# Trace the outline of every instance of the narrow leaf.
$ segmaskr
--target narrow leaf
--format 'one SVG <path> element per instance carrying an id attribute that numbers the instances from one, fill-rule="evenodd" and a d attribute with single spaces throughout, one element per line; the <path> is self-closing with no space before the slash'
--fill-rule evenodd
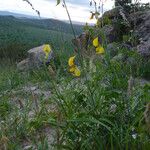
<path id="1" fill-rule="evenodd" d="M 57 5 L 61 4 L 60 3 L 60 0 L 57 0 Z"/>

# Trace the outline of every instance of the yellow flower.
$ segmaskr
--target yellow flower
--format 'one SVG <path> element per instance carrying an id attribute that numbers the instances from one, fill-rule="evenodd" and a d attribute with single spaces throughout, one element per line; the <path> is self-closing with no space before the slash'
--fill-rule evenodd
<path id="1" fill-rule="evenodd" d="M 78 77 L 81 75 L 81 71 L 76 67 L 75 68 L 74 74 L 77 78 Z"/>
<path id="2" fill-rule="evenodd" d="M 81 72 L 75 64 L 75 57 L 77 56 L 73 56 L 69 58 L 68 63 L 68 64 L 70 68 L 69 67 L 69 72 L 73 74 L 74 76 L 79 77 L 81 74 Z"/>
<path id="3" fill-rule="evenodd" d="M 76 66 L 74 66 L 70 68 L 69 71 L 69 72 L 74 73 L 76 68 Z"/>
<path id="4" fill-rule="evenodd" d="M 103 47 L 99 45 L 96 49 L 96 53 L 99 54 L 104 54 L 105 51 Z"/>
<path id="5" fill-rule="evenodd" d="M 69 71 L 70 72 L 75 76 L 78 77 L 81 75 L 81 71 L 79 70 L 77 66 L 74 66 L 70 68 Z"/>
<path id="6" fill-rule="evenodd" d="M 45 54 L 49 54 L 51 52 L 51 48 L 49 44 L 45 44 L 43 50 L 45 53 Z"/>
<path id="7" fill-rule="evenodd" d="M 93 41 L 93 45 L 94 47 L 98 47 L 99 45 L 98 37 L 96 37 Z"/>
<path id="8" fill-rule="evenodd" d="M 74 63 L 75 57 L 75 56 L 71 57 L 70 57 L 68 61 L 68 65 L 71 67 L 76 65 Z"/>
<path id="9" fill-rule="evenodd" d="M 103 54 L 105 51 L 103 47 L 101 45 L 98 40 L 98 37 L 96 37 L 93 41 L 93 45 L 96 49 L 96 54 Z"/>

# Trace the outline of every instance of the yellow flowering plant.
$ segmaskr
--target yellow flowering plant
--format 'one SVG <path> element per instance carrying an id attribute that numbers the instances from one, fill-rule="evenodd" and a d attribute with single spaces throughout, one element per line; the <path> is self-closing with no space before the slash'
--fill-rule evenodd
<path id="1" fill-rule="evenodd" d="M 104 54 L 105 52 L 104 48 L 103 47 L 99 42 L 98 37 L 96 37 L 93 41 L 93 45 L 96 49 L 96 54 Z"/>
<path id="2" fill-rule="evenodd" d="M 75 59 L 76 56 L 73 56 L 69 58 L 68 64 L 70 67 L 74 66 L 75 62 L 74 63 Z"/>
<path id="3" fill-rule="evenodd" d="M 69 58 L 68 63 L 68 64 L 70 68 L 69 67 L 69 72 L 73 74 L 74 76 L 79 77 L 81 75 L 81 71 L 79 69 L 76 65 L 75 62 L 75 57 L 77 56 L 73 56 Z"/>
<path id="4" fill-rule="evenodd" d="M 93 45 L 94 47 L 98 47 L 99 45 L 98 37 L 96 37 L 93 41 Z"/>
<path id="5" fill-rule="evenodd" d="M 48 57 L 51 51 L 51 46 L 49 44 L 45 44 L 43 48 L 43 50 L 45 54 L 45 59 L 48 59 Z"/>

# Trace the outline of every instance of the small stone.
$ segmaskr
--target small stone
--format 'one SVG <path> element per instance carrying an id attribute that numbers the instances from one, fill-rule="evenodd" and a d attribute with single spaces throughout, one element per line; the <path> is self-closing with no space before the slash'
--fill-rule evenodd
<path id="1" fill-rule="evenodd" d="M 115 113 L 117 108 L 117 105 L 116 104 L 112 104 L 110 107 L 110 111 L 109 109 L 110 113 Z"/>
<path id="2" fill-rule="evenodd" d="M 35 86 L 31 87 L 30 86 L 31 91 L 34 91 L 38 88 Z"/>
<path id="3" fill-rule="evenodd" d="M 34 147 L 31 146 L 33 145 L 28 145 L 24 147 L 23 150 L 28 150 Z"/>

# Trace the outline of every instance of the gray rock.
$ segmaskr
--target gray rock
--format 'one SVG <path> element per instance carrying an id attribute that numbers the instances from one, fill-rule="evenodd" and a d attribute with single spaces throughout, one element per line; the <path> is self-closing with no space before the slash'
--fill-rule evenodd
<path id="1" fill-rule="evenodd" d="M 107 49 L 106 50 L 109 54 L 111 58 L 117 55 L 118 51 L 118 47 L 114 44 L 116 43 L 111 43 L 107 45 Z"/>
<path id="2" fill-rule="evenodd" d="M 100 17 L 100 21 L 102 18 L 106 18 L 107 17 L 112 20 L 118 18 L 119 18 L 123 19 L 127 21 L 127 16 L 126 18 L 127 14 L 123 9 L 123 7 L 119 6 L 116 7 L 110 10 L 105 12 L 102 17 L 101 19 Z"/>
<path id="3" fill-rule="evenodd" d="M 137 50 L 143 57 L 148 59 L 149 57 L 150 59 L 150 39 L 147 41 L 142 43 L 137 46 Z"/>
<path id="4" fill-rule="evenodd" d="M 29 69 L 28 63 L 29 65 L 29 59 L 28 58 L 23 60 L 17 64 L 17 69 L 21 71 L 25 71 Z"/>
<path id="5" fill-rule="evenodd" d="M 145 10 L 147 11 L 139 11 L 130 15 L 130 20 L 131 24 L 134 24 L 135 26 L 135 30 L 134 34 L 140 39 L 140 43 L 137 46 L 137 51 L 145 58 L 150 58 L 150 10 Z"/>
<path id="6" fill-rule="evenodd" d="M 143 39 L 143 41 L 145 41 L 149 40 L 150 36 L 150 10 L 145 10 L 147 11 L 139 11 L 135 13 L 132 13 L 129 17 L 130 21 L 132 25 L 135 25 L 135 33 L 138 37 Z"/>
<path id="7" fill-rule="evenodd" d="M 113 25 L 106 25 L 101 29 L 105 36 L 107 41 L 107 43 L 111 43 L 116 41 L 117 40 L 117 36 Z"/>
<path id="8" fill-rule="evenodd" d="M 40 89 L 39 86 L 35 85 L 35 86 L 30 85 L 28 86 L 23 87 L 23 92 L 30 93 L 28 94 L 33 93 L 34 95 L 38 95 L 36 96 L 40 97 L 42 96 L 44 99 L 48 99 L 51 95 L 51 92 L 49 91 Z"/>
<path id="9" fill-rule="evenodd" d="M 100 29 L 101 31 L 101 27 L 105 35 L 107 42 L 108 43 L 116 42 L 116 41 L 120 40 L 120 37 L 121 39 L 123 33 L 120 31 L 124 31 L 125 33 L 129 30 L 130 26 L 130 21 L 129 23 L 127 14 L 121 6 L 117 6 L 119 7 L 115 7 L 115 8 L 105 12 L 101 18 L 99 18 L 99 22 L 101 25 L 100 24 Z"/>
<path id="10" fill-rule="evenodd" d="M 43 50 L 44 46 L 43 44 L 42 46 L 36 47 L 28 51 L 29 65 L 29 67 L 37 67 L 41 66 L 44 62 L 47 63 L 49 63 L 52 58 L 53 58 L 52 53 L 53 52 L 50 53 L 47 60 L 45 60 L 45 54 Z"/>
<path id="11" fill-rule="evenodd" d="M 43 44 L 42 46 L 36 47 L 32 49 L 31 48 L 28 52 L 28 57 L 17 64 L 17 66 L 18 70 L 23 71 L 25 71 L 31 69 L 38 68 L 44 65 L 45 64 L 49 64 L 51 60 L 52 60 L 54 56 L 53 57 L 53 52 L 51 51 L 47 59 L 45 59 L 45 54 L 43 50 L 44 46 Z"/>
<path id="12" fill-rule="evenodd" d="M 144 87 L 146 85 L 150 85 L 150 81 L 142 78 L 135 78 L 134 81 L 135 85 L 138 85 Z"/>
<path id="13" fill-rule="evenodd" d="M 28 145 L 24 147 L 23 150 L 29 150 L 33 149 L 33 145 Z"/>
<path id="14" fill-rule="evenodd" d="M 114 61 L 118 62 L 122 62 L 125 61 L 125 57 L 124 54 L 120 53 L 119 54 L 112 58 L 111 61 L 116 62 Z"/>

